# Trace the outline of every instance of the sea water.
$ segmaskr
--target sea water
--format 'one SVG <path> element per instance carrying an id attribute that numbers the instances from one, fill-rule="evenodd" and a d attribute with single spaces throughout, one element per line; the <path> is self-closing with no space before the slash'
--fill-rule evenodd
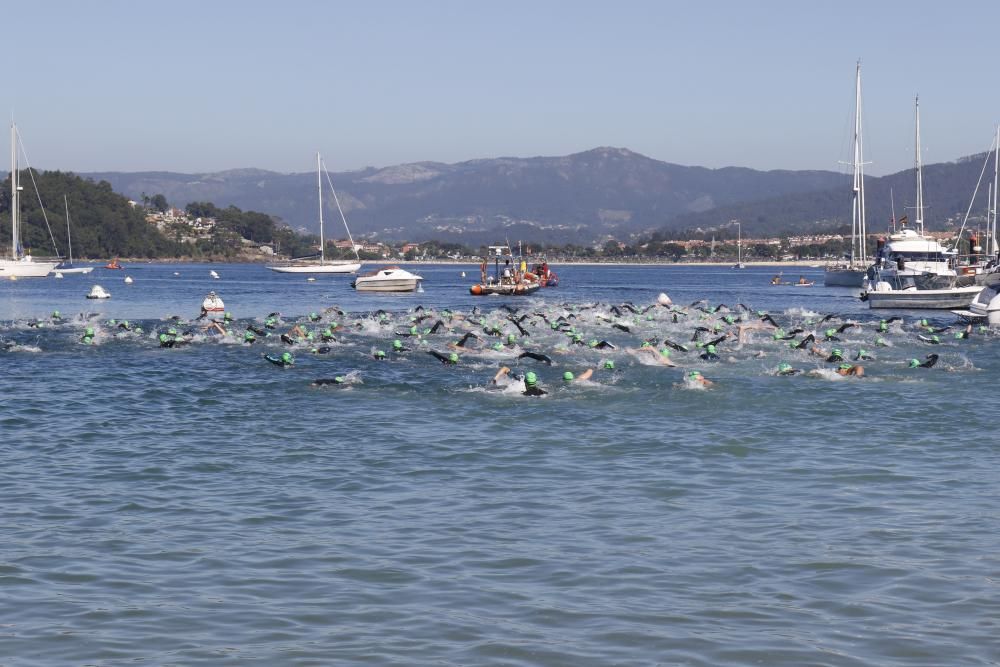
<path id="1" fill-rule="evenodd" d="M 1000 342 L 995 334 L 954 339 L 950 328 L 933 345 L 920 319 L 939 329 L 956 321 L 949 313 L 870 312 L 854 290 L 823 288 L 820 269 L 793 270 L 818 282 L 815 287 L 770 286 L 773 268 L 559 266 L 562 285 L 522 300 L 470 296 L 467 289 L 476 266 L 417 266 L 424 292 L 402 295 L 354 294 L 348 278 L 277 275 L 257 265 L 140 265 L 82 276 L 0 283 L 0 362 L 3 370 L 0 433 L 0 664 L 159 665 L 994 665 L 1000 662 L 1000 548 L 996 403 Z M 831 346 L 873 352 L 864 378 L 842 378 L 821 358 L 788 348 L 765 333 L 719 345 L 719 361 L 700 360 L 690 334 L 721 303 L 752 322 L 765 310 L 787 329 L 798 324 L 817 332 L 854 320 Z M 478 318 L 518 334 L 515 348 L 463 350 L 458 365 L 441 365 L 427 350 L 447 351 L 454 334 L 423 334 L 446 310 L 465 315 L 489 345 Z M 244 346 L 240 336 L 280 312 L 277 334 L 298 323 L 316 330 L 332 321 L 346 327 L 323 355 L 269 338 Z M 535 316 L 523 337 L 506 316 L 563 314 L 581 332 L 616 343 L 616 351 L 573 345 Z M 214 336 L 192 321 L 211 288 L 234 314 L 233 336 Z M 648 337 L 684 342 L 692 351 L 672 353 L 677 369 L 626 351 Z M 548 396 L 524 397 L 517 380 L 499 388 L 490 381 L 502 365 L 515 377 L 534 370 Z M 161 349 L 156 335 L 172 326 L 194 334 L 189 344 Z M 661 291 L 687 310 L 677 323 L 654 302 Z M 379 363 L 371 355 L 398 337 L 411 349 Z M 296 365 L 281 369 L 260 357 L 292 349 Z M 900 314 L 878 349 L 873 323 Z M 908 359 L 939 353 L 935 368 L 907 369 Z M 596 369 L 588 382 L 563 384 L 562 372 Z M 707 390 L 684 381 L 693 368 L 716 383 Z M 83 299 L 97 282 L 113 294 L 106 302 Z M 548 353 L 554 365 L 516 357 L 524 349 Z M 804 371 L 788 378 L 773 372 L 783 360 Z M 415 337 L 405 337 L 415 317 L 432 312 Z M 316 388 L 312 380 L 344 376 L 344 384 Z M 96 328 L 94 345 L 80 342 L 86 326 Z"/>

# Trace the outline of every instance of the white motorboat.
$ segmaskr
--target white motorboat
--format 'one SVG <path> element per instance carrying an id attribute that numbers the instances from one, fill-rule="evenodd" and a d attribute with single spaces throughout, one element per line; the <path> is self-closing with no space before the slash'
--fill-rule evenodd
<path id="1" fill-rule="evenodd" d="M 211 319 L 223 318 L 225 313 L 225 306 L 223 301 L 214 291 L 210 291 L 203 301 L 201 307 L 201 317 L 207 317 Z"/>
<path id="2" fill-rule="evenodd" d="M 878 281 L 873 288 L 862 294 L 862 299 L 868 302 L 870 309 L 886 308 L 907 309 L 967 309 L 975 298 L 983 290 L 981 286 L 976 285 L 938 289 L 920 289 L 912 285 L 899 289 L 895 288 L 887 281 Z"/>
<path id="3" fill-rule="evenodd" d="M 389 266 L 358 276 L 351 285 L 358 291 L 391 292 L 408 292 L 415 291 L 419 286 L 422 276 L 417 275 L 396 266 Z"/>
<path id="4" fill-rule="evenodd" d="M 323 195 L 322 174 L 325 170 L 323 164 L 321 155 L 317 152 L 317 174 L 319 209 L 320 252 L 318 261 L 305 258 L 284 263 L 278 263 L 267 266 L 273 271 L 283 273 L 314 274 L 341 274 L 356 273 L 362 266 L 342 209 L 328 173 L 326 174 L 337 208 L 346 231 L 357 261 L 328 261 L 325 257 L 325 245 L 323 207 Z"/>
<path id="5" fill-rule="evenodd" d="M 951 311 L 965 320 L 976 322 L 986 321 L 992 327 L 1000 327 L 1000 282 L 981 289 L 967 309 Z"/>
<path id="6" fill-rule="evenodd" d="M 21 242 L 20 195 L 23 188 L 19 185 L 20 175 L 18 164 L 18 143 L 16 126 L 12 121 L 11 127 L 11 200 L 12 237 L 11 254 L 10 258 L 0 259 L 0 278 L 16 279 L 23 277 L 45 277 L 57 267 L 59 261 L 37 261 L 28 253 L 24 252 Z"/>
<path id="7" fill-rule="evenodd" d="M 827 267 L 824 276 L 824 286 L 863 287 L 868 265 L 866 242 L 867 237 L 865 215 L 862 132 L 861 113 L 861 78 L 859 61 L 856 68 L 855 105 L 855 119 L 853 137 L 853 175 L 852 198 L 852 242 L 850 256 L 843 261 Z"/>
<path id="8" fill-rule="evenodd" d="M 906 227 L 907 215 L 903 216 L 900 221 L 902 228 L 898 232 L 890 234 L 887 241 L 879 240 L 875 268 L 878 274 L 874 281 L 884 280 L 892 283 L 911 278 L 925 281 L 929 278 L 938 277 L 951 278 L 957 276 L 954 266 L 958 251 L 943 247 L 936 239 L 924 234 L 923 212 L 924 208 L 920 140 L 919 98 L 917 99 L 915 109 L 915 136 L 916 156 L 915 161 L 917 180 L 915 215 L 915 229 Z"/>
<path id="9" fill-rule="evenodd" d="M 107 299 L 112 297 L 105 289 L 99 285 L 94 285 L 91 290 L 86 296 L 87 299 Z"/>

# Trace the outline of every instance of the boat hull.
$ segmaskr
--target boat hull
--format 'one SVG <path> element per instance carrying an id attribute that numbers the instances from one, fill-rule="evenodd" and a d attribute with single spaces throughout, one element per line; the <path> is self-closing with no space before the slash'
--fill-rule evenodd
<path id="1" fill-rule="evenodd" d="M 411 292 L 416 290 L 419 285 L 419 279 L 412 279 L 371 280 L 365 280 L 359 279 L 354 283 L 354 287 L 357 291 L 370 292 Z"/>
<path id="2" fill-rule="evenodd" d="M 350 262 L 352 263 L 336 263 L 301 265 L 269 265 L 268 268 L 273 271 L 281 273 L 304 274 L 346 274 L 355 273 L 363 266 L 359 263 Z"/>
<path id="3" fill-rule="evenodd" d="M 862 269 L 840 268 L 829 268 L 825 270 L 824 279 L 824 286 L 850 287 L 862 287 L 866 276 L 866 270 Z"/>
<path id="4" fill-rule="evenodd" d="M 940 290 L 920 290 L 916 289 L 871 291 L 867 292 L 863 297 L 868 301 L 870 309 L 965 309 L 969 307 L 982 288 L 977 286 Z"/>
<path id="5" fill-rule="evenodd" d="M 470 287 L 470 294 L 480 296 L 526 296 L 532 294 L 540 289 L 540 285 L 537 283 L 530 284 L 526 283 L 519 283 L 515 284 L 477 284 Z"/>
<path id="6" fill-rule="evenodd" d="M 65 275 L 74 274 L 88 274 L 93 271 L 93 267 L 75 267 L 63 268 L 57 267 L 53 270 Z"/>
<path id="7" fill-rule="evenodd" d="M 0 260 L 0 278 L 44 277 L 56 269 L 58 262 L 51 262 L 28 260 Z"/>

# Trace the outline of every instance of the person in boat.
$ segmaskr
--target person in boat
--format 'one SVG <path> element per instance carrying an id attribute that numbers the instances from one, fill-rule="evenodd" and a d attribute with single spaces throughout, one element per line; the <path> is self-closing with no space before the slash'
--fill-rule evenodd
<path id="1" fill-rule="evenodd" d="M 810 284 L 803 275 L 800 275 L 798 282 L 799 285 L 805 285 Z"/>
<path id="2" fill-rule="evenodd" d="M 268 354 L 264 354 L 262 355 L 264 359 L 274 365 L 282 367 L 290 367 L 294 365 L 294 356 L 289 352 L 284 352 L 278 357 Z"/>
<path id="3" fill-rule="evenodd" d="M 920 362 L 916 359 L 910 359 L 908 366 L 910 368 L 932 368 L 937 363 L 939 356 L 938 354 L 928 354 L 926 357 L 924 362 Z"/>
<path id="4" fill-rule="evenodd" d="M 456 365 L 460 358 L 456 352 L 452 352 L 447 355 L 431 349 L 428 353 L 438 359 L 442 364 L 449 365 Z"/>
<path id="5" fill-rule="evenodd" d="M 837 373 L 842 376 L 849 376 L 864 377 L 864 368 L 860 365 L 854 365 L 845 362 L 840 364 L 836 370 Z"/>
<path id="6" fill-rule="evenodd" d="M 772 285 L 780 285 L 781 283 L 781 275 L 779 274 L 772 277 L 771 282 Z"/>

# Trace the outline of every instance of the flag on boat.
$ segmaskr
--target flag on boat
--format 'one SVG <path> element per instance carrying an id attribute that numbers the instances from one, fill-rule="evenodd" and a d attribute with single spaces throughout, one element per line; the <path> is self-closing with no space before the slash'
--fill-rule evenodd
<path id="1" fill-rule="evenodd" d="M 906 225 L 908 221 L 908 217 L 905 215 L 899 219 L 898 223 L 901 225 Z"/>

